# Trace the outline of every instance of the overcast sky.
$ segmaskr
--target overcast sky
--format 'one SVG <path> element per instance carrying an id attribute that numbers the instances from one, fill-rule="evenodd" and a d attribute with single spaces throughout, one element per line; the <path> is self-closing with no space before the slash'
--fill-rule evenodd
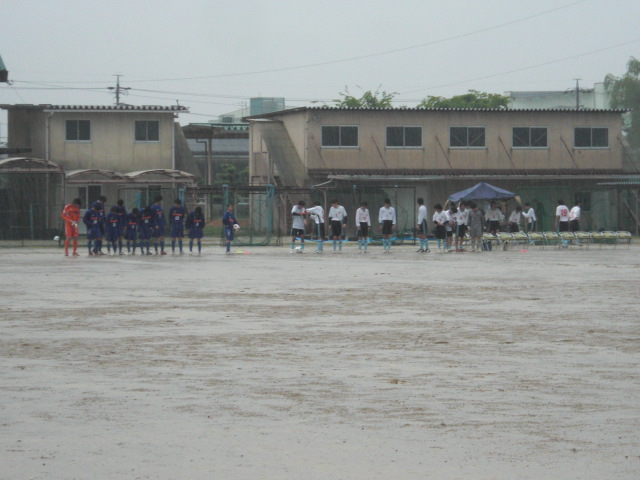
<path id="1" fill-rule="evenodd" d="M 367 90 L 397 92 L 395 106 L 413 106 L 429 95 L 449 97 L 474 89 L 494 93 L 529 90 L 565 90 L 573 87 L 578 77 L 582 87 L 591 87 L 608 73 L 623 74 L 630 56 L 640 57 L 640 0 L 453 0 L 441 1 L 419 0 L 275 0 L 271 1 L 163 0 L 3 0 L 0 9 L 0 54 L 10 73 L 11 87 L 0 83 L 0 103 L 109 105 L 115 103 L 114 93 L 106 88 L 115 85 L 115 74 L 121 74 L 121 86 L 132 88 L 121 101 L 132 104 L 185 105 L 192 113 L 180 116 L 180 123 L 204 122 L 240 108 L 253 96 L 285 97 L 288 106 L 310 105 L 312 101 L 329 102 L 347 87 L 357 97 Z M 6 115 L 0 115 L 0 136 L 6 137 Z"/>

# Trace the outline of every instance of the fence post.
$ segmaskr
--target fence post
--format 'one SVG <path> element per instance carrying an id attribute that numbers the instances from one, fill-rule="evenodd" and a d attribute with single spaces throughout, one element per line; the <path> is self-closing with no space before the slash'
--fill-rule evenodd
<path id="1" fill-rule="evenodd" d="M 30 204 L 29 208 L 29 212 L 30 232 L 30 239 L 34 241 L 34 219 L 33 204 Z"/>

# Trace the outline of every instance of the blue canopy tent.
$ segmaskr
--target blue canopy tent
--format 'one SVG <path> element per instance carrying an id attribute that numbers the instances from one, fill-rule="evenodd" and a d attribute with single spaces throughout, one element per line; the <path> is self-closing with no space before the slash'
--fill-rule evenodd
<path id="1" fill-rule="evenodd" d="M 474 200 L 482 200 L 505 199 L 517 197 L 514 193 L 494 186 L 484 182 L 481 182 L 468 189 L 453 194 L 448 197 L 450 202 L 454 202 Z"/>

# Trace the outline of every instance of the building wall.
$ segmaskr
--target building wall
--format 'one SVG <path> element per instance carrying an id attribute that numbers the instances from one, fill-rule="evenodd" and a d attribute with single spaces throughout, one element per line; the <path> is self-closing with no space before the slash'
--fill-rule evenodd
<path id="1" fill-rule="evenodd" d="M 409 170 L 430 169 L 453 169 L 476 170 L 507 169 L 620 169 L 622 164 L 622 151 L 618 137 L 621 131 L 621 114 L 558 112 L 418 112 L 412 111 L 378 112 L 320 111 L 316 121 L 310 116 L 307 124 L 309 145 L 303 158 L 308 169 L 405 169 Z M 322 125 L 359 125 L 359 148 L 326 148 L 321 146 Z M 423 130 L 423 148 L 386 148 L 386 126 L 421 126 Z M 512 149 L 512 130 L 514 126 L 548 127 L 548 147 L 540 149 Z M 579 126 L 609 127 L 609 147 L 602 149 L 574 149 L 574 128 Z M 449 128 L 454 126 L 485 127 L 486 148 L 450 148 Z M 299 122 L 293 127 L 288 128 L 296 147 L 306 138 L 300 134 L 303 126 Z M 284 119 L 286 125 L 294 119 Z"/>
<path id="2" fill-rule="evenodd" d="M 45 116 L 42 110 L 15 108 L 17 109 L 9 109 L 7 117 L 8 123 L 8 146 L 12 148 L 31 148 L 32 150 L 28 156 L 45 159 L 45 137 L 46 127 Z"/>
<path id="3" fill-rule="evenodd" d="M 83 168 L 96 168 L 120 171 L 124 172 L 157 168 L 168 169 L 173 168 L 173 147 L 174 125 L 173 114 L 162 114 L 147 112 L 56 112 L 49 118 L 49 159 L 64 166 L 67 170 Z M 91 124 L 91 141 L 66 141 L 66 120 L 89 120 Z M 159 142 L 135 142 L 135 120 L 159 121 Z"/>

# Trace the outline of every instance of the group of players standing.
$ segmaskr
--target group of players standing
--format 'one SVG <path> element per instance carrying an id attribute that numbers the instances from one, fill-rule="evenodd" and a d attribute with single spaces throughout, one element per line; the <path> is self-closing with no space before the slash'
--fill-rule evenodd
<path id="1" fill-rule="evenodd" d="M 325 210 L 317 200 L 311 208 L 305 208 L 305 202 L 300 200 L 297 205 L 294 205 L 291 212 L 292 218 L 290 253 L 296 253 L 295 241 L 300 238 L 300 246 L 296 248 L 298 253 L 304 253 L 305 239 L 305 220 L 307 216 L 311 217 L 314 223 L 317 240 L 317 247 L 314 253 L 322 253 L 325 236 Z M 331 231 L 331 236 L 334 252 L 341 252 L 347 226 L 347 213 L 345 208 L 335 199 L 333 199 L 327 216 Z M 383 253 L 388 253 L 391 248 L 393 231 L 396 227 L 396 213 L 389 198 L 385 198 L 384 205 L 380 208 L 378 218 L 383 245 Z M 368 253 L 369 235 L 371 228 L 371 216 L 369 212 L 367 202 L 362 202 L 355 215 L 355 220 L 357 231 L 358 253 Z"/>
<path id="2" fill-rule="evenodd" d="M 107 200 L 105 196 L 101 196 L 87 210 L 82 218 L 80 214 L 81 200 L 75 199 L 64 207 L 61 217 L 65 222 L 65 236 L 64 247 L 65 255 L 69 256 L 69 247 L 72 243 L 72 256 L 78 256 L 79 221 L 82 221 L 86 227 L 88 255 L 93 256 L 105 255 L 102 251 L 103 240 L 107 248 L 107 254 L 124 255 L 123 248 L 126 244 L 127 253 L 135 255 L 138 246 L 142 255 L 152 255 L 150 248 L 152 242 L 155 255 L 166 255 L 164 238 L 167 222 L 164 212 L 161 195 L 156 197 L 153 204 L 140 209 L 134 207 L 130 213 L 126 211 L 123 200 L 118 200 L 107 213 L 105 204 Z M 199 254 L 201 250 L 201 240 L 204 234 L 205 220 L 201 207 L 197 207 L 189 214 L 180 200 L 176 199 L 168 212 L 172 253 L 176 253 L 176 243 L 179 254 L 183 254 L 183 240 L 186 227 L 189 240 L 189 251 L 193 254 L 193 245 L 195 240 Z"/>
<path id="3" fill-rule="evenodd" d="M 483 241 L 483 233 L 486 231 L 495 235 L 500 230 L 505 218 L 497 202 L 492 202 L 485 213 L 475 202 L 460 202 L 458 208 L 452 203 L 446 211 L 441 204 L 434 205 L 434 212 L 430 221 L 423 198 L 418 198 L 417 236 L 419 241 L 419 253 L 429 253 L 429 235 L 432 230 L 440 253 L 463 252 L 467 233 L 472 253 L 492 249 L 492 243 Z M 305 202 L 301 200 L 291 209 L 292 223 L 290 253 L 303 253 L 305 245 L 305 216 L 311 216 L 315 226 L 314 233 L 317 239 L 317 247 L 315 253 L 322 253 L 325 236 L 325 216 L 323 207 L 317 201 L 311 208 L 305 208 Z M 334 252 L 341 252 L 347 226 L 347 211 L 334 199 L 327 215 L 330 226 Z M 392 234 L 396 227 L 396 213 L 388 197 L 379 211 L 378 220 L 382 237 L 383 253 L 389 253 L 392 245 Z M 362 202 L 355 215 L 355 224 L 357 231 L 358 253 L 367 253 L 371 226 L 371 218 L 367 202 Z M 507 228 L 511 232 L 518 232 L 524 223 L 526 231 L 535 231 L 537 218 L 534 210 L 529 203 L 524 203 L 524 210 L 519 205 L 510 215 Z M 579 205 L 572 210 L 573 215 L 579 217 Z M 562 230 L 564 217 L 558 217 Z M 570 212 L 567 208 L 557 207 L 564 212 Z M 296 249 L 295 242 L 300 239 L 300 244 Z"/>

